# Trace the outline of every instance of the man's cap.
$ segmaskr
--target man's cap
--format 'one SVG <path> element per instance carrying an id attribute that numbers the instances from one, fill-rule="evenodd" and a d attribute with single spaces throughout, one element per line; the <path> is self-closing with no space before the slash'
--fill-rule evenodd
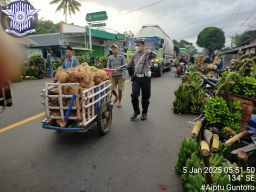
<path id="1" fill-rule="evenodd" d="M 111 46 L 111 50 L 113 48 L 117 48 L 118 49 L 119 48 L 118 45 L 114 44 L 112 45 Z"/>
<path id="2" fill-rule="evenodd" d="M 143 40 L 137 40 L 136 42 L 135 40 L 135 45 L 139 45 L 140 44 L 144 45 L 145 43 L 145 41 Z"/>

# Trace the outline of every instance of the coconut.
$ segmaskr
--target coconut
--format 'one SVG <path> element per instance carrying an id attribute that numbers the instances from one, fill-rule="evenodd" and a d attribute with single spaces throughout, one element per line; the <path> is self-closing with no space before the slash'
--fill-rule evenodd
<path id="1" fill-rule="evenodd" d="M 72 92 L 73 90 L 71 86 L 65 86 L 63 89 L 63 94 L 66 95 L 72 95 Z"/>
<path id="2" fill-rule="evenodd" d="M 49 101 L 49 106 L 59 106 L 59 102 L 58 98 L 51 98 Z"/>
<path id="3" fill-rule="evenodd" d="M 63 94 L 66 95 L 72 95 L 77 94 L 75 93 L 81 94 L 81 87 L 77 87 L 77 88 L 78 89 L 76 93 L 76 86 L 65 86 L 63 89 Z"/>
<path id="4" fill-rule="evenodd" d="M 56 122 L 59 126 L 63 128 L 66 127 L 67 123 L 67 121 L 65 120 L 58 120 L 60 119 L 56 120 Z"/>
<path id="5" fill-rule="evenodd" d="M 84 66 L 88 66 L 90 65 L 86 62 L 83 63 L 79 66 L 86 67 Z"/>
<path id="6" fill-rule="evenodd" d="M 91 66 L 90 68 L 92 72 L 95 72 L 99 69 L 94 66 Z"/>
<path id="7" fill-rule="evenodd" d="M 53 117 L 57 117 L 61 116 L 60 112 L 58 111 L 51 111 L 51 116 Z"/>
<path id="8" fill-rule="evenodd" d="M 95 85 L 100 85 L 98 84 L 102 83 L 102 79 L 98 76 L 94 76 L 94 79 Z"/>
<path id="9" fill-rule="evenodd" d="M 49 90 L 49 94 L 52 95 L 58 95 L 59 94 L 59 90 L 58 87 L 54 87 L 50 89 Z"/>
<path id="10" fill-rule="evenodd" d="M 83 68 L 85 71 L 85 73 L 92 73 L 92 71 L 90 67 L 91 66 L 84 66 Z"/>
<path id="11" fill-rule="evenodd" d="M 72 69 L 69 73 L 69 80 L 71 83 L 75 83 L 79 82 L 79 78 L 76 77 L 74 69 L 73 71 Z"/>
<path id="12" fill-rule="evenodd" d="M 91 83 L 86 83 L 82 81 L 81 80 L 80 84 L 82 87 L 87 89 L 93 87 L 95 85 L 94 81 L 90 82 Z"/>
<path id="13" fill-rule="evenodd" d="M 85 69 L 84 68 L 79 66 L 80 67 L 76 67 L 74 71 L 75 76 L 80 79 L 84 77 L 85 77 L 86 73 Z"/>
<path id="14" fill-rule="evenodd" d="M 58 70 L 56 73 L 55 77 L 59 82 L 64 83 L 68 82 L 69 77 L 68 73 L 64 70 Z"/>
<path id="15" fill-rule="evenodd" d="M 91 83 L 93 80 L 93 75 L 90 73 L 86 74 L 86 76 L 80 81 L 82 81 L 87 84 Z"/>
<path id="16" fill-rule="evenodd" d="M 104 70 L 99 70 L 99 74 L 100 78 L 104 81 L 108 80 L 109 78 L 107 74 Z"/>

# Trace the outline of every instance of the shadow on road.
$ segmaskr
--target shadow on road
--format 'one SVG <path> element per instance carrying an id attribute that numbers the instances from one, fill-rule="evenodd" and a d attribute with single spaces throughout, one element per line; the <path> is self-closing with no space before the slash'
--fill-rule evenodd
<path id="1" fill-rule="evenodd" d="M 99 135 L 96 128 L 94 128 L 85 133 L 68 133 L 60 132 L 52 133 L 56 135 L 53 138 L 55 144 L 62 145 L 67 145 L 71 147 L 73 146 L 76 147 L 86 145 L 86 144 L 91 145 L 95 143 L 103 137 L 104 136 L 99 136 Z"/>

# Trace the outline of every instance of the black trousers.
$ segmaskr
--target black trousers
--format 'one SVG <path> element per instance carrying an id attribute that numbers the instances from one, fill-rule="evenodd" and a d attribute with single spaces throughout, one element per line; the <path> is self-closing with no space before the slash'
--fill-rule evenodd
<path id="1" fill-rule="evenodd" d="M 141 102 L 142 104 L 142 113 L 147 113 L 148 111 L 148 107 L 150 102 L 149 101 L 151 94 L 151 78 L 149 77 L 136 77 L 133 82 L 132 85 L 132 93 L 131 95 L 134 112 L 140 112 L 139 104 L 139 100 L 140 92 L 141 90 L 142 96 Z"/>

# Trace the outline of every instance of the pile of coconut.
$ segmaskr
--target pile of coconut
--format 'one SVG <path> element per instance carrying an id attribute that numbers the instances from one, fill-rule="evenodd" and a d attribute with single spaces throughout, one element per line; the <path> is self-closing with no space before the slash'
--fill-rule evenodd
<path id="1" fill-rule="evenodd" d="M 108 75 L 105 71 L 92 66 L 90 66 L 86 63 L 84 63 L 72 69 L 65 69 L 67 70 L 62 69 L 57 71 L 55 76 L 56 80 L 60 83 L 79 83 L 80 85 L 79 87 L 75 86 L 67 86 L 63 87 L 62 93 L 65 95 L 71 95 L 75 94 L 78 96 L 74 103 L 73 102 L 73 106 L 77 106 L 78 108 L 74 110 L 72 109 L 70 113 L 70 117 L 78 117 L 78 120 L 80 123 L 81 119 L 81 112 L 82 114 L 81 105 L 81 98 L 80 96 L 83 89 L 87 89 L 99 84 L 109 79 Z M 51 107 L 59 106 L 59 98 L 49 98 L 49 106 Z M 69 124 L 73 122 L 71 121 L 60 120 L 58 119 L 54 122 L 61 127 L 65 127 Z M 61 115 L 60 110 L 58 109 L 51 109 L 51 116 L 56 117 L 60 117 Z M 59 93 L 58 87 L 53 87 L 49 90 L 49 94 L 54 95 L 58 95 Z M 63 100 L 63 106 L 68 107 L 70 104 L 71 98 L 62 98 Z M 90 113 L 92 113 L 92 108 L 87 110 L 91 110 Z M 67 110 L 64 110 L 65 114 Z"/>
<path id="2" fill-rule="evenodd" d="M 55 77 L 58 82 L 63 83 L 80 83 L 81 87 L 84 88 L 90 88 L 103 82 L 109 79 L 109 77 L 107 73 L 104 70 L 100 69 L 97 68 L 93 66 L 90 66 L 86 63 L 84 63 L 72 69 L 66 69 L 58 70 L 56 73 Z"/>

